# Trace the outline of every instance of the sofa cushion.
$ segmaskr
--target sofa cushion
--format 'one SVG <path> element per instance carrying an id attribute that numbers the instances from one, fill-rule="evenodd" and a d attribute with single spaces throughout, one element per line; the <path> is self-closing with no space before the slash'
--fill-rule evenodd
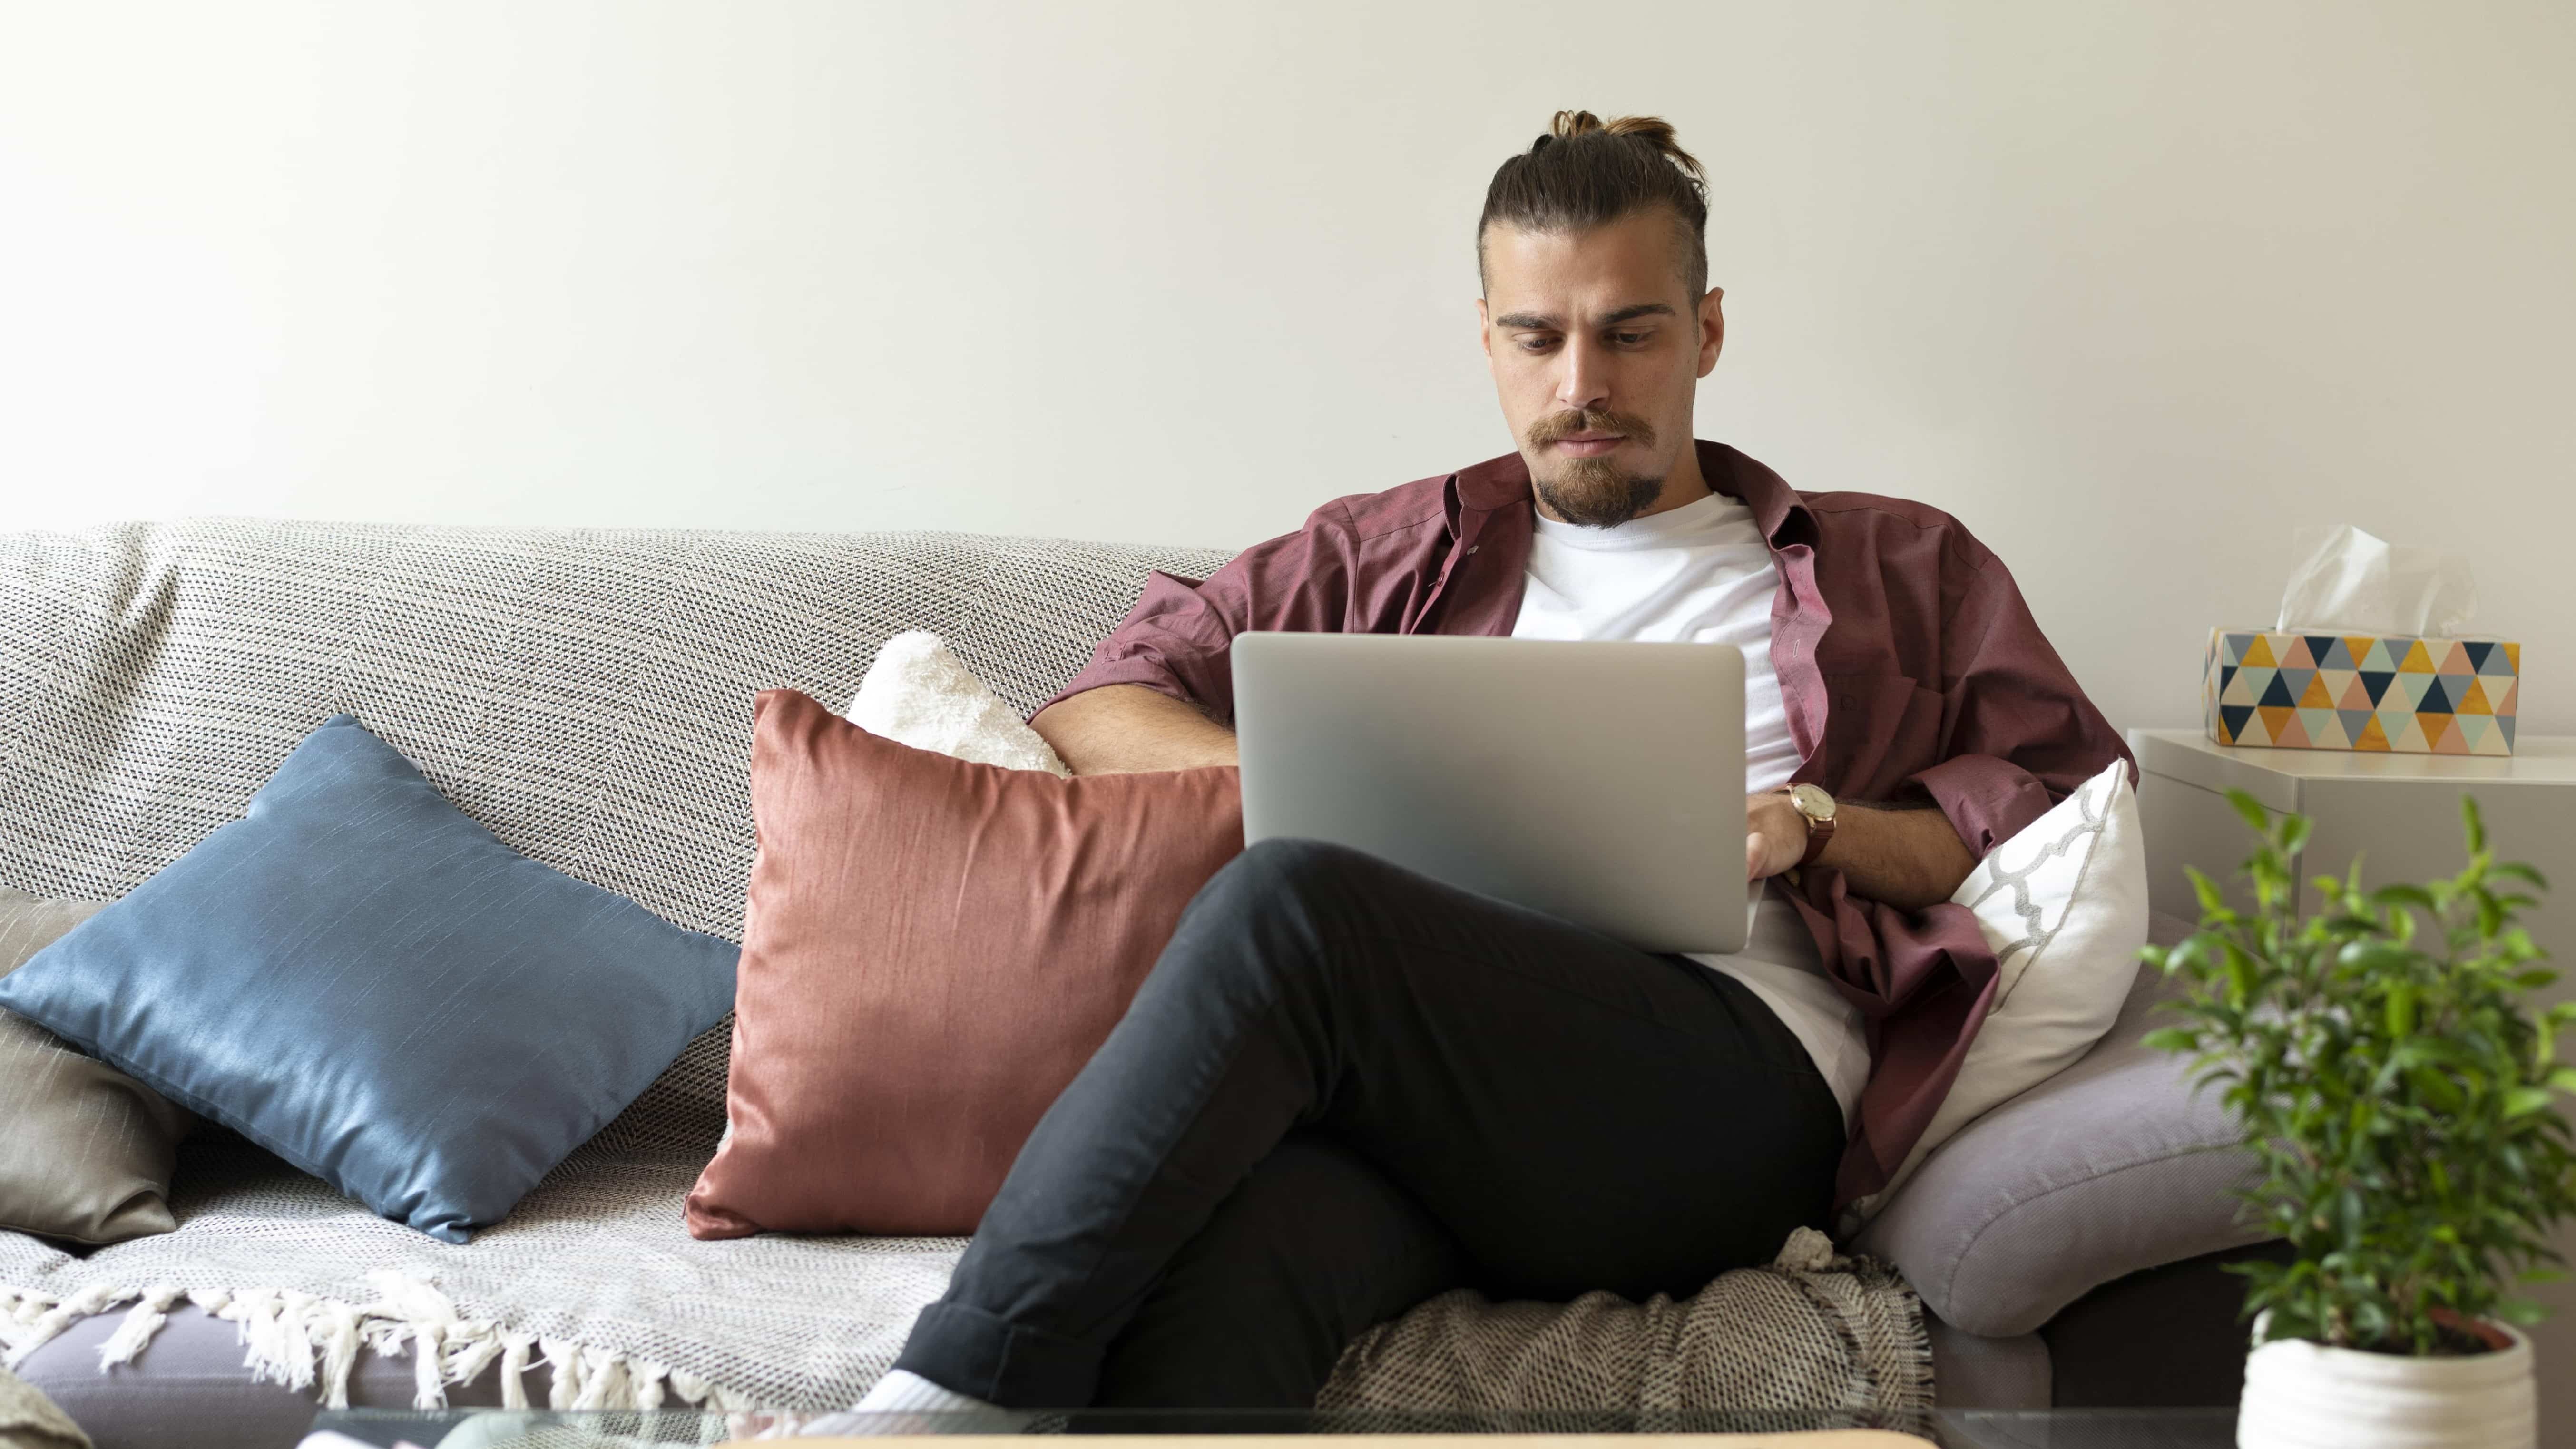
<path id="1" fill-rule="evenodd" d="M 171 1230 L 176 1225 L 166 1202 L 178 1141 L 193 1123 L 190 1114 L 121 1072 L 78 1052 L 50 1032 L 12 1013 L 0 1012 L 0 1150 L 0 1227 L 94 1246 Z M 97 903 L 45 899 L 0 887 L 0 977 L 101 909 Z"/>
<path id="2" fill-rule="evenodd" d="M 730 1132 L 688 1199 L 688 1228 L 699 1237 L 734 1237 L 766 1229 L 914 1233 L 971 1232 L 1036 1121 L 1116 1023 L 1198 888 L 1242 847 L 1238 777 L 1232 767 L 1072 778 L 974 763 L 884 740 L 838 718 L 801 692 L 762 693 L 752 745 L 752 797 L 760 844 L 750 883 L 729 1095 Z"/>
<path id="3" fill-rule="evenodd" d="M 1978 1118 L 1937 1150 L 1854 1242 L 1855 1249 L 1895 1261 L 1941 1320 L 1971 1333 L 2001 1337 L 2033 1331 L 2090 1289 L 2135 1271 L 2262 1240 L 2267 1233 L 2242 1221 L 2237 1192 L 2255 1180 L 2253 1160 L 2241 1150 L 2241 1131 L 2214 1091 L 2194 1093 L 2180 1059 L 2140 1044 L 2157 1021 L 2151 1007 L 2173 989 L 2155 969 L 2143 966 L 2112 1030 L 2078 1063 Z"/>
<path id="4" fill-rule="evenodd" d="M 386 1216 L 453 1243 L 501 1217 L 551 1168 L 635 1098 L 696 1034 L 722 1018 L 733 988 L 733 945 L 664 923 L 635 903 L 524 858 L 456 810 L 402 756 L 343 714 L 299 744 L 237 820 L 0 981 L 0 1006 L 23 1014 L 202 1115 L 223 1123 Z"/>

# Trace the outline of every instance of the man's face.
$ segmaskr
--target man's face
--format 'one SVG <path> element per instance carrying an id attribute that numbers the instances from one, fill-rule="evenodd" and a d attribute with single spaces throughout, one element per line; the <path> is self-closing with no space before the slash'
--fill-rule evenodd
<path id="1" fill-rule="evenodd" d="M 1531 232 L 1496 224 L 1482 238 L 1487 291 L 1478 304 L 1484 344 L 1506 420 L 1529 467 L 1541 509 L 1571 523 L 1606 527 L 1705 495 L 1691 447 L 1695 384 L 1715 366 L 1723 335 L 1719 288 L 1692 298 L 1682 277 L 1684 244 L 1672 213 L 1656 207 L 1579 234 Z M 1666 491 L 1676 472 L 1688 488 Z"/>

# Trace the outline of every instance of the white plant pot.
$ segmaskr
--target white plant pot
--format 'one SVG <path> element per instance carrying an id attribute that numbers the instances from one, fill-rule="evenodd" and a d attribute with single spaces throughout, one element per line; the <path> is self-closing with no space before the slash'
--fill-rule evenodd
<path id="1" fill-rule="evenodd" d="M 2470 1356 L 2414 1357 L 2331 1347 L 2291 1338 L 2261 1344 L 2249 1353 L 2236 1433 L 2239 1449 L 2536 1449 L 2537 1406 L 2530 1340 L 2508 1326 L 2495 1326 L 2511 1347 Z"/>

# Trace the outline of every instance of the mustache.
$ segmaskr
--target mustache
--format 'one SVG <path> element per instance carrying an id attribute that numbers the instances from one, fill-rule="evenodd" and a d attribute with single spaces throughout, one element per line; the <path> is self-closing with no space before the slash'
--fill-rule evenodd
<path id="1" fill-rule="evenodd" d="M 1528 440 L 1532 446 L 1540 446 L 1582 433 L 1615 433 L 1650 448 L 1656 440 L 1655 428 L 1643 418 L 1614 411 L 1585 409 L 1564 411 L 1538 420 L 1528 429 Z"/>

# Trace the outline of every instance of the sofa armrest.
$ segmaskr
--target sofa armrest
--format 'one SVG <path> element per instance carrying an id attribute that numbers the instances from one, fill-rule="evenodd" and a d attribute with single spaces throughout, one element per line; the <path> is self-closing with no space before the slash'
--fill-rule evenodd
<path id="1" fill-rule="evenodd" d="M 2150 1008 L 2171 990 L 2154 968 L 2144 967 L 2112 1030 L 2077 1064 L 1981 1116 L 1926 1159 L 1915 1175 L 1854 1240 L 1855 1249 L 1894 1262 L 1941 1320 L 1972 1333 L 2000 1337 L 2032 1332 L 2089 1289 L 2142 1269 L 2264 1240 L 2271 1234 L 2245 1223 L 2237 1191 L 2255 1181 L 2255 1165 L 2216 1089 L 2194 1093 L 2181 1058 L 2141 1046 L 2142 1035 L 2160 1022 Z"/>

